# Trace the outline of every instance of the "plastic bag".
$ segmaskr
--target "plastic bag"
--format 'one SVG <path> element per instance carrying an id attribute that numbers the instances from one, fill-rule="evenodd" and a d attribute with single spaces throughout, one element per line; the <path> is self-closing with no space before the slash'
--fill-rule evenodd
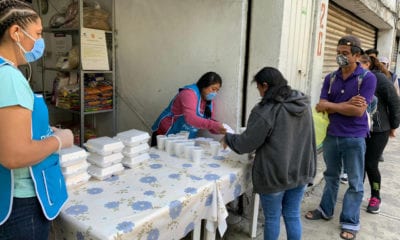
<path id="1" fill-rule="evenodd" d="M 314 110 L 313 111 L 313 116 L 316 139 L 316 144 L 319 149 L 322 145 L 324 138 L 325 140 L 328 124 L 329 126 L 329 121 L 328 114 L 326 113 L 319 113 Z"/>

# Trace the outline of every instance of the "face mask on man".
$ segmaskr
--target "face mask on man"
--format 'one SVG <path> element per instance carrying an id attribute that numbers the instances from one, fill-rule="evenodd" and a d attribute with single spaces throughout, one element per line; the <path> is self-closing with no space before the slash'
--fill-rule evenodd
<path id="1" fill-rule="evenodd" d="M 34 39 L 32 36 L 22 29 L 20 30 L 28 37 L 32 40 L 34 41 L 34 45 L 32 49 L 30 51 L 26 51 L 22 46 L 19 41 L 19 36 L 18 38 L 18 42 L 16 43 L 24 53 L 25 60 L 28 62 L 33 62 L 41 58 L 43 55 L 45 47 L 44 39 L 42 38 Z M 17 36 L 19 35 L 16 32 Z"/>
<path id="2" fill-rule="evenodd" d="M 218 94 L 215 92 L 210 92 L 212 93 L 208 93 L 206 96 L 206 100 L 209 101 L 213 100 L 216 96 Z"/>
<path id="3" fill-rule="evenodd" d="M 349 63 L 349 62 L 347 57 L 342 54 L 340 54 L 336 56 L 336 61 L 339 66 L 340 67 L 344 67 L 350 64 Z"/>

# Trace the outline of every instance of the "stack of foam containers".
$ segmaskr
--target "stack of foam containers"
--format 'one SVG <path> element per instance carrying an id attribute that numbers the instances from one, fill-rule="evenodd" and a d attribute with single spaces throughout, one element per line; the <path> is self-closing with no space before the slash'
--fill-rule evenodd
<path id="1" fill-rule="evenodd" d="M 149 150 L 150 148 L 148 142 L 151 136 L 146 132 L 135 129 L 130 130 L 118 133 L 114 138 L 122 141 L 125 147 L 123 148 L 122 153 L 124 157 L 122 163 L 125 167 L 132 168 L 145 161 L 150 159 Z"/>
<path id="2" fill-rule="evenodd" d="M 123 172 L 124 168 L 121 162 L 123 157 L 121 152 L 124 147 L 123 143 L 119 140 L 108 137 L 98 137 L 100 138 L 89 139 L 84 145 L 90 153 L 87 159 L 91 164 L 88 168 L 88 173 L 95 178 L 99 180 L 103 180 L 108 178 L 114 175 L 117 175 Z"/>
<path id="3" fill-rule="evenodd" d="M 87 158 L 88 154 L 84 149 L 74 145 L 69 148 L 62 149 L 59 154 L 59 159 L 63 174 L 65 179 L 66 185 L 68 189 L 81 185 L 85 183 L 90 179 L 90 175 L 86 172 L 90 164 L 87 162 Z"/>

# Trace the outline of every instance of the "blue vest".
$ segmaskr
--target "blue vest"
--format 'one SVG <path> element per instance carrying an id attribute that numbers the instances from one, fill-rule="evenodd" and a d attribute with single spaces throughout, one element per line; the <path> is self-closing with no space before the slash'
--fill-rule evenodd
<path id="1" fill-rule="evenodd" d="M 66 202 L 68 197 L 65 182 L 61 170 L 58 154 L 52 154 L 39 163 L 29 167 L 30 172 L 34 185 L 37 196 L 43 210 L 44 214 L 48 220 L 54 219 L 59 213 L 62 207 Z M 34 104 L 32 114 L 32 139 L 36 140 L 40 140 L 52 135 L 52 131 L 50 127 L 47 107 L 43 98 L 41 95 L 34 95 Z M 11 213 L 13 201 L 13 192 L 14 186 L 13 171 L 4 167 L 0 163 L 0 225 L 6 221 Z M 3 59 L 0 58 L 0 67 L 5 64 Z"/>
<path id="2" fill-rule="evenodd" d="M 162 112 L 155 122 L 152 127 L 152 131 L 154 132 L 158 130 L 160 124 L 163 119 L 168 117 L 172 118 L 172 124 L 165 134 L 167 135 L 179 133 L 181 131 L 189 131 L 189 138 L 195 138 L 197 135 L 198 129 L 193 126 L 189 125 L 185 120 L 183 115 L 174 115 L 172 112 L 172 107 L 176 98 L 178 93 L 171 101 L 167 108 Z M 200 117 L 205 118 L 204 114 L 202 114 L 200 110 L 201 104 L 201 94 L 196 84 L 192 84 L 179 89 L 179 91 L 186 89 L 189 89 L 195 92 L 197 99 L 196 115 Z M 208 105 L 212 113 L 212 103 L 210 102 Z"/>

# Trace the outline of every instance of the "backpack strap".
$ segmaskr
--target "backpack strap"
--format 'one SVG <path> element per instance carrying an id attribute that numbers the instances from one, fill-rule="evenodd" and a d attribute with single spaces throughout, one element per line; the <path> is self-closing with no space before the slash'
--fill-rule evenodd
<path id="1" fill-rule="evenodd" d="M 328 94 L 332 93 L 331 92 L 331 89 L 332 85 L 335 80 L 336 76 L 336 71 L 332 72 L 331 71 L 330 77 L 330 81 L 329 85 Z"/>
<path id="2" fill-rule="evenodd" d="M 360 94 L 360 89 L 363 79 L 369 71 L 365 69 L 363 69 L 363 72 L 360 76 L 359 74 L 357 79 L 358 83 L 358 94 Z"/>

